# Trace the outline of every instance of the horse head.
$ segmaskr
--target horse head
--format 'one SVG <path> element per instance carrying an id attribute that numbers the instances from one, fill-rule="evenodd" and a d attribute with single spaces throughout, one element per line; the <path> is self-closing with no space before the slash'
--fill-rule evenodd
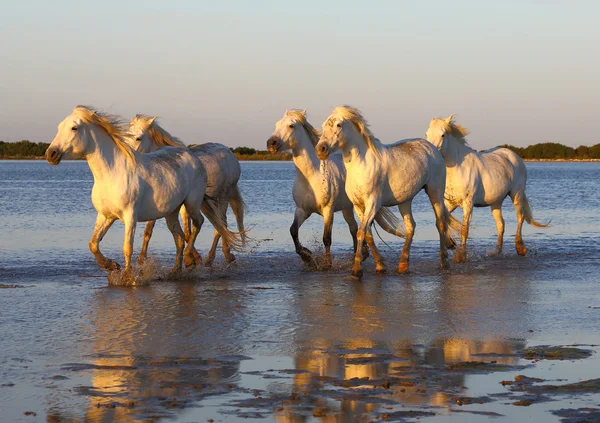
<path id="1" fill-rule="evenodd" d="M 272 135 L 267 141 L 267 148 L 272 155 L 282 151 L 293 149 L 304 146 L 308 147 L 311 143 L 314 147 L 318 140 L 318 133 L 306 119 L 306 110 L 297 110 L 294 109 L 286 111 L 282 119 L 275 124 L 275 129 Z"/>

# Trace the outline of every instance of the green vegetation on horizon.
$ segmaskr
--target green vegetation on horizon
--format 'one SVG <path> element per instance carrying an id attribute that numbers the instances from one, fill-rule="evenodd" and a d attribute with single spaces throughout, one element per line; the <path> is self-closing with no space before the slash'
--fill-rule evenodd
<path id="1" fill-rule="evenodd" d="M 505 145 L 499 146 L 508 148 L 514 151 L 523 159 L 557 160 L 575 160 L 600 159 L 600 143 L 589 147 L 583 145 L 576 148 L 569 147 L 558 143 L 540 143 L 525 147 L 517 147 L 510 145 Z M 43 158 L 49 143 L 40 142 L 36 143 L 25 140 L 17 142 L 8 142 L 0 141 L 0 159 L 32 159 Z M 273 155 L 265 150 L 258 150 L 248 147 L 237 147 L 231 149 L 239 160 L 291 160 L 292 156 L 289 152 L 281 154 Z"/>

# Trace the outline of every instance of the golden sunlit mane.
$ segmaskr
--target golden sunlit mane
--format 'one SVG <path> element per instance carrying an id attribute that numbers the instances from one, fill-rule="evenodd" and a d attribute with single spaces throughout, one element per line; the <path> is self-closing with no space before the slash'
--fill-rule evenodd
<path id="1" fill-rule="evenodd" d="M 311 125 L 307 120 L 305 111 L 294 109 L 286 111 L 286 116 L 290 117 L 294 119 L 302 125 L 308 134 L 311 141 L 314 147 L 318 143 L 320 136 L 320 132 Z"/>
<path id="2" fill-rule="evenodd" d="M 372 149 L 377 158 L 381 158 L 379 150 L 375 142 L 376 139 L 372 133 L 367 122 L 358 109 L 350 106 L 342 105 L 344 106 L 339 106 L 333 111 L 332 116 L 327 122 L 328 125 L 332 126 L 335 119 L 334 116 L 351 121 L 355 126 L 363 138 L 368 147 Z"/>
<path id="3" fill-rule="evenodd" d="M 127 160 L 134 163 L 136 160 L 134 150 L 129 146 L 125 140 L 128 136 L 128 126 L 120 117 L 102 112 L 92 107 L 79 105 L 73 111 L 83 122 L 96 125 L 105 130 L 113 141 L 119 150 L 126 156 Z"/>
<path id="4" fill-rule="evenodd" d="M 186 146 L 182 141 L 168 133 L 168 132 L 158 125 L 156 121 L 156 117 L 140 114 L 138 114 L 131 119 L 130 124 L 131 126 L 135 126 L 140 128 L 142 132 L 147 132 L 151 140 L 159 146 L 161 147 L 165 146 L 184 147 Z"/>
<path id="5" fill-rule="evenodd" d="M 460 125 L 454 122 L 453 117 L 455 115 L 452 115 L 447 118 L 442 118 L 434 119 L 441 123 L 446 132 L 451 133 L 456 140 L 462 144 L 467 146 L 469 145 L 465 137 L 470 133 L 467 129 Z"/>

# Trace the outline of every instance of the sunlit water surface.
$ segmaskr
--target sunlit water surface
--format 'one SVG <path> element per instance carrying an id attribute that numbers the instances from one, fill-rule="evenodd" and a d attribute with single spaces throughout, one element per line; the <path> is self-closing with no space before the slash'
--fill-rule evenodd
<path id="1" fill-rule="evenodd" d="M 503 211 L 507 226 L 503 257 L 491 256 L 496 241 L 495 226 L 489 208 L 475 209 L 471 232 L 470 261 L 444 272 L 437 270 L 437 235 L 426 196 L 421 192 L 414 202 L 416 229 L 409 275 L 375 275 L 372 259 L 367 260 L 362 283 L 343 280 L 350 270 L 351 239 L 343 219 L 337 215 L 333 235 L 334 268 L 324 273 L 301 264 L 288 234 L 295 207 L 290 195 L 295 173 L 292 162 L 242 163 L 241 190 L 249 208 L 245 220 L 252 242 L 233 265 L 224 265 L 221 251 L 212 269 L 200 268 L 183 275 L 179 280 L 153 280 L 146 287 L 110 287 L 87 247 L 96 215 L 90 200 L 92 176 L 85 162 L 66 162 L 55 168 L 44 162 L 0 162 L 0 297 L 0 421 L 207 421 L 268 420 L 282 422 L 319 421 L 369 421 L 375 419 L 482 421 L 494 416 L 498 421 L 560 421 L 555 410 L 598 407 L 600 395 L 591 393 L 537 400 L 527 408 L 511 405 L 521 397 L 499 383 L 520 374 L 560 383 L 600 378 L 600 364 L 596 353 L 584 360 L 533 362 L 519 358 L 519 351 L 534 345 L 600 344 L 600 246 L 600 163 L 528 163 L 528 195 L 537 221 L 551 221 L 550 228 L 540 229 L 525 225 L 524 238 L 529 254 L 518 258 L 514 249 L 515 218 L 513 205 L 507 199 Z M 174 250 L 172 237 L 162 222 L 157 225 L 151 245 L 154 266 L 160 270 L 171 266 Z M 449 364 L 492 359 L 501 364 L 529 367 L 489 373 L 448 371 Z M 321 251 L 322 219 L 313 215 L 301 229 L 301 240 L 318 255 Z M 106 255 L 122 261 L 122 224 L 116 223 L 101 245 Z M 395 268 L 403 242 L 379 231 L 385 242 L 378 241 L 390 269 Z M 205 225 L 197 244 L 205 255 L 212 239 L 212 227 Z M 459 406 L 456 397 L 486 397 L 493 400 Z M 424 381 L 401 389 L 398 374 Z M 143 228 L 140 223 L 135 241 L 139 250 Z M 391 379 L 392 388 L 380 387 Z"/>

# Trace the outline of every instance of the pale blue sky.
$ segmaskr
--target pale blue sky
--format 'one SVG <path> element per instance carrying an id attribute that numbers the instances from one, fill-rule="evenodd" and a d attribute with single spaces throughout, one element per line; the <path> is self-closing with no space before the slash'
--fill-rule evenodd
<path id="1" fill-rule="evenodd" d="M 600 109 L 600 2 L 547 0 L 474 1 L 329 1 L 325 0 L 283 1 L 68 1 L 0 0 L 0 140 L 51 141 L 58 123 L 78 104 L 88 104 L 129 117 L 136 113 L 159 115 L 165 128 L 188 143 L 214 141 L 233 146 L 245 145 L 262 148 L 286 108 L 307 108 L 310 121 L 318 127 L 336 105 L 347 103 L 360 108 L 383 143 L 425 134 L 430 118 L 456 113 L 458 121 L 471 130 L 470 143 L 479 150 L 507 142 L 517 145 L 551 141 L 573 145 L 599 143 L 600 137 L 595 128 Z"/>

